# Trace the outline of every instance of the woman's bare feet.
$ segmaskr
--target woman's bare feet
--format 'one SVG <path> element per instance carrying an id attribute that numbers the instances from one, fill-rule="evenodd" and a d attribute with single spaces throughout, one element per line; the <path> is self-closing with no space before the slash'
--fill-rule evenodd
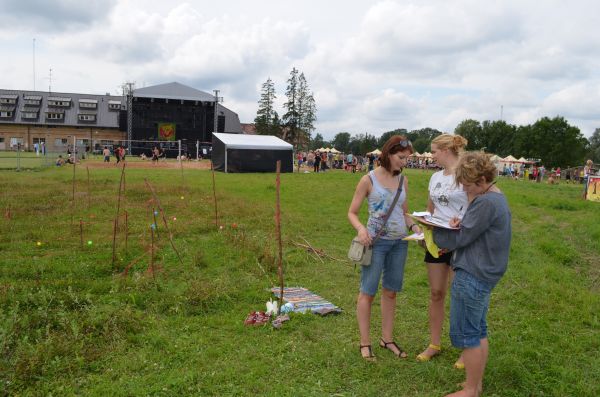
<path id="1" fill-rule="evenodd" d="M 447 397 L 455 397 L 472 396 L 477 397 L 481 396 L 483 388 L 482 387 L 482 383 L 480 382 L 477 388 L 476 394 L 469 393 L 469 392 L 465 390 L 466 385 L 466 381 L 456 385 L 463 388 L 464 389 L 446 396 Z"/>

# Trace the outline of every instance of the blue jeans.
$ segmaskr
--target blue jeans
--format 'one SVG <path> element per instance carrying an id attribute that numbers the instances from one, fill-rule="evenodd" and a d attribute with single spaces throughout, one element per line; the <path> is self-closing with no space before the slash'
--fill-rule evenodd
<path id="1" fill-rule="evenodd" d="M 403 240 L 392 240 L 378 239 L 373 246 L 372 258 L 370 266 L 362 266 L 360 291 L 365 294 L 371 296 L 376 295 L 378 289 L 379 281 L 383 272 L 382 287 L 391 291 L 398 292 L 402 290 L 404 270 L 405 263 L 407 255 L 408 242 Z"/>
<path id="2" fill-rule="evenodd" d="M 450 318 L 450 338 L 453 346 L 459 348 L 467 348 L 480 346 L 480 340 L 487 337 L 487 323 L 486 318 L 489 305 L 490 297 L 493 286 L 477 278 L 464 270 L 457 269 L 453 281 L 451 291 Z"/>

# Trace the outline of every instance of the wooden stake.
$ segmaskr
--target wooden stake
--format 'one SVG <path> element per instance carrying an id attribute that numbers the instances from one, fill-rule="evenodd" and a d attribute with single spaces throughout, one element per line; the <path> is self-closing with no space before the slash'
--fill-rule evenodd
<path id="1" fill-rule="evenodd" d="M 153 196 L 155 202 L 161 214 L 165 228 L 168 234 L 170 243 L 178 258 L 181 264 L 184 265 L 180 255 L 173 242 L 172 234 L 169 228 L 167 223 L 165 214 L 160 204 L 160 202 L 153 188 L 150 184 L 146 178 L 144 178 L 145 183 L 151 192 Z"/>
<path id="2" fill-rule="evenodd" d="M 154 279 L 155 281 L 155 277 L 154 258 L 154 229 L 151 228 L 151 243 L 150 262 L 150 268 Z"/>
<path id="3" fill-rule="evenodd" d="M 279 159 L 276 164 L 276 208 L 275 217 L 276 235 L 278 243 L 278 273 L 280 285 L 280 301 L 278 307 L 278 315 L 280 314 L 283 303 L 283 299 L 284 281 L 283 277 L 282 254 L 281 224 L 280 209 L 280 176 L 281 162 Z"/>
<path id="4" fill-rule="evenodd" d="M 72 188 L 72 200 L 71 221 L 71 229 L 73 229 L 73 225 L 75 208 L 75 175 L 76 167 L 75 162 L 76 164 L 75 158 L 76 160 L 75 152 L 74 148 L 72 157 L 73 163 L 73 167 Z M 71 230 L 72 235 L 73 234 L 73 230 Z M 75 148 L 75 144 L 74 147 Z"/>
<path id="5" fill-rule="evenodd" d="M 126 209 L 125 211 L 125 253 L 127 256 L 128 246 L 128 213 Z"/>
<path id="6" fill-rule="evenodd" d="M 113 240 L 112 259 L 112 265 L 114 269 L 116 257 L 116 237 L 118 226 L 118 221 L 120 209 L 121 196 L 122 188 L 124 184 L 124 178 L 126 162 L 123 162 L 122 170 L 121 175 L 117 197 L 117 210 L 116 215 L 114 221 Z"/>
<path id="7" fill-rule="evenodd" d="M 214 199 L 215 219 L 215 225 L 218 229 L 219 226 L 218 221 L 217 200 L 216 195 L 215 178 L 215 175 L 213 163 L 211 158 L 211 169 L 212 175 L 213 195 Z"/>
<path id="8" fill-rule="evenodd" d="M 91 195 L 90 194 L 90 179 L 89 168 L 90 167 L 86 166 L 87 176 L 87 185 L 88 207 L 88 212 L 90 208 Z"/>
<path id="9" fill-rule="evenodd" d="M 80 218 L 80 246 L 83 250 L 83 222 Z"/>

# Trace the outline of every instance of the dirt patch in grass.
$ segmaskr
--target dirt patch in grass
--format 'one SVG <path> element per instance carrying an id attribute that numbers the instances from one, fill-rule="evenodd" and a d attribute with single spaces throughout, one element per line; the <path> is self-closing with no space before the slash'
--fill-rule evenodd
<path id="1" fill-rule="evenodd" d="M 153 162 L 149 160 L 146 161 L 138 160 L 126 161 L 128 170 L 129 168 L 137 169 L 178 169 L 182 166 L 176 161 L 165 161 Z M 121 167 L 121 165 L 114 162 L 106 163 L 99 161 L 90 160 L 80 164 L 94 169 L 103 168 L 109 169 L 117 167 Z M 210 169 L 210 161 L 206 160 L 200 161 L 184 161 L 182 165 L 183 169 Z"/>

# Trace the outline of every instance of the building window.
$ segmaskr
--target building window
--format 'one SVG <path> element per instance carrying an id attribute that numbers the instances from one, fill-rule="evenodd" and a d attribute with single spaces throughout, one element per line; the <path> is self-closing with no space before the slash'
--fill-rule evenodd
<path id="1" fill-rule="evenodd" d="M 109 110 L 120 110 L 121 106 L 121 102 L 119 101 L 110 100 L 108 103 L 108 106 Z"/>
<path id="2" fill-rule="evenodd" d="M 64 119 L 64 113 L 53 112 L 50 112 L 46 113 L 46 118 L 49 120 L 60 120 Z"/>
<path id="3" fill-rule="evenodd" d="M 48 97 L 48 106 L 65 107 L 70 107 L 71 105 L 71 98 L 50 97 Z"/>
<path id="4" fill-rule="evenodd" d="M 54 146 L 66 146 L 67 144 L 67 139 L 63 138 L 56 138 L 55 141 Z"/>
<path id="5" fill-rule="evenodd" d="M 97 100 L 89 99 L 80 99 L 79 102 L 79 106 L 80 108 L 91 109 L 96 109 L 97 107 Z"/>
<path id="6" fill-rule="evenodd" d="M 0 111 L 0 118 L 9 118 L 13 117 L 13 112 L 11 111 Z"/>
<path id="7" fill-rule="evenodd" d="M 24 142 L 24 139 L 19 137 L 11 137 L 10 140 L 10 144 L 11 148 L 15 148 L 21 146 L 23 146 Z"/>
<path id="8" fill-rule="evenodd" d="M 22 111 L 21 114 L 21 118 L 24 119 L 37 119 L 38 117 L 38 112 L 30 111 Z"/>
<path id="9" fill-rule="evenodd" d="M 96 115 L 94 114 L 78 114 L 78 120 L 81 121 L 96 121 Z"/>
<path id="10" fill-rule="evenodd" d="M 18 96 L 16 95 L 5 95 L 0 97 L 0 104 L 7 104 L 12 105 L 16 104 Z"/>

